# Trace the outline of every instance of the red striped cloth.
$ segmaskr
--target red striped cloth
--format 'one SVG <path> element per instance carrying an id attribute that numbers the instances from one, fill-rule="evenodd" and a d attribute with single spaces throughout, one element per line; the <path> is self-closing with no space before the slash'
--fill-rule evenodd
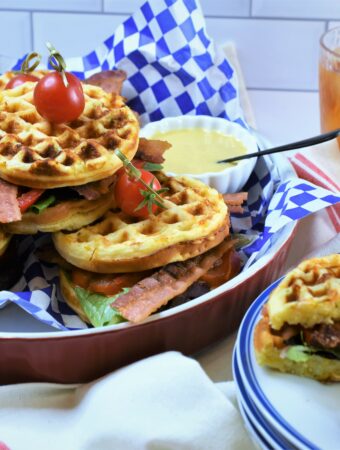
<path id="1" fill-rule="evenodd" d="M 339 175 L 336 180 L 330 175 L 327 172 L 322 166 L 313 162 L 301 153 L 297 153 L 289 159 L 291 162 L 299 177 L 318 185 L 333 192 L 340 192 L 340 152 L 339 155 L 339 159 L 332 160 L 334 164 L 339 165 Z M 340 233 L 340 204 L 335 205 L 327 208 L 327 212 L 332 223 L 336 233 Z M 329 164 L 328 160 L 327 164 Z"/>

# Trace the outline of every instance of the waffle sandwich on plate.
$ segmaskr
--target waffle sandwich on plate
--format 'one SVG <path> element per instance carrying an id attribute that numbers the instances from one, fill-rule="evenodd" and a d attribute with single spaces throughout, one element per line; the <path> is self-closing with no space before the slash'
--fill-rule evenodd
<path id="1" fill-rule="evenodd" d="M 261 365 L 266 365 L 278 370 L 321 380 L 340 381 L 340 254 L 334 254 L 325 257 L 309 259 L 303 262 L 286 276 L 271 294 L 268 302 L 264 307 L 261 320 L 256 326 L 254 338 L 256 358 Z"/>
<path id="2" fill-rule="evenodd" d="M 7 73 L 0 77 L 0 203 L 0 221 L 8 232 L 18 234 L 32 234 L 39 231 L 52 232 L 60 230 L 74 230 L 90 223 L 102 216 L 111 207 L 112 195 L 112 181 L 110 177 L 123 165 L 113 150 L 118 148 L 128 159 L 132 159 L 137 149 L 139 126 L 136 116 L 124 103 L 123 99 L 119 94 L 106 92 L 100 87 L 83 83 L 82 88 L 84 101 L 83 110 L 77 119 L 66 122 L 55 123 L 48 120 L 39 113 L 36 106 L 36 89 L 38 82 L 54 73 L 45 71 L 35 71 L 31 76 L 36 77 L 37 81 L 28 81 L 12 88 L 5 88 L 16 75 L 12 73 Z"/>

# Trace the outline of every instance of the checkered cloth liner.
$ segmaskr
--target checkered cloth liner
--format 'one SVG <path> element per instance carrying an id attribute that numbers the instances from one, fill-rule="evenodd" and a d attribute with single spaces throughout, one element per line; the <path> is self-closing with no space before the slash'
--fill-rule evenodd
<path id="1" fill-rule="evenodd" d="M 129 99 L 129 106 L 140 114 L 142 124 L 166 117 L 186 114 L 219 116 L 244 125 L 239 102 L 237 78 L 233 69 L 226 59 L 221 49 L 215 49 L 212 40 L 206 35 L 205 22 L 199 4 L 194 0 L 151 0 L 142 5 L 140 9 L 117 28 L 114 34 L 92 52 L 83 57 L 70 58 L 66 60 L 68 70 L 72 71 L 81 79 L 85 79 L 97 72 L 113 68 L 125 70 L 128 75 L 123 87 L 123 95 Z M 23 58 L 13 67 L 19 70 Z"/>
<path id="2" fill-rule="evenodd" d="M 244 125 L 239 104 L 236 75 L 226 59 L 214 49 L 212 41 L 206 36 L 204 20 L 199 6 L 195 0 L 150 0 L 120 26 L 113 35 L 94 51 L 82 58 L 67 59 L 67 67 L 83 79 L 98 71 L 113 68 L 124 69 L 128 74 L 128 79 L 124 86 L 124 94 L 129 100 L 130 106 L 139 112 L 142 122 L 154 121 L 164 117 L 186 114 L 202 114 L 223 117 Z M 247 206 L 242 214 L 233 214 L 231 218 L 232 232 L 248 234 L 252 241 L 242 252 L 246 269 L 270 250 L 273 243 L 287 224 L 340 201 L 340 196 L 299 179 L 293 179 L 281 183 L 275 167 L 270 158 L 260 157 L 244 189 L 248 194 Z M 34 238 L 30 237 L 21 240 L 22 257 L 26 262 L 22 277 L 11 292 L 0 292 L 0 308 L 8 301 L 13 302 L 39 320 L 60 330 L 79 329 L 88 327 L 63 301 L 58 285 L 58 269 L 52 265 L 41 264 L 33 252 L 50 238 L 42 235 Z M 16 69 L 22 64 L 18 61 Z"/>

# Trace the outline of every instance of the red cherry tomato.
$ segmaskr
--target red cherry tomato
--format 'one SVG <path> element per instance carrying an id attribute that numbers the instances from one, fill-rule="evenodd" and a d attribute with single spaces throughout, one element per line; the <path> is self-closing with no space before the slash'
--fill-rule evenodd
<path id="1" fill-rule="evenodd" d="M 65 74 L 68 82 L 68 87 L 65 86 L 62 76 L 59 72 L 51 72 L 40 79 L 35 88 L 34 93 L 34 100 L 36 108 L 40 115 L 49 121 L 55 123 L 69 122 L 78 118 L 84 110 L 85 104 L 85 100 L 81 83 L 77 77 L 70 73 L 66 72 Z"/>
<path id="2" fill-rule="evenodd" d="M 39 80 L 39 78 L 35 76 L 30 74 L 26 74 L 22 73 L 15 76 L 7 83 L 5 89 L 12 89 L 29 81 L 34 81 L 34 82 Z"/>
<path id="3" fill-rule="evenodd" d="M 149 215 L 149 211 L 147 205 L 143 206 L 141 209 L 135 210 L 145 198 L 142 194 L 142 191 L 146 191 L 145 186 L 139 181 L 129 177 L 128 173 L 122 173 L 116 182 L 114 194 L 115 193 L 116 202 L 123 212 L 131 216 L 141 218 L 147 218 Z M 142 180 L 149 185 L 152 183 L 151 188 L 156 191 L 161 188 L 159 181 L 155 178 L 153 174 L 140 168 Z M 158 208 L 154 203 L 152 206 L 152 213 L 156 212 Z"/>

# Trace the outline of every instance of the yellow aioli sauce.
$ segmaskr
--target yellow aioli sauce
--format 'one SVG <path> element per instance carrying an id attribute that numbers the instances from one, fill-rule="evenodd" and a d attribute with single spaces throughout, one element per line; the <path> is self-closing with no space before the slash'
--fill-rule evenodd
<path id="1" fill-rule="evenodd" d="M 229 157 L 241 155 L 246 153 L 246 149 L 242 142 L 233 136 L 224 134 L 217 131 L 198 128 L 181 129 L 164 132 L 158 132 L 149 138 L 168 141 L 173 146 L 163 154 L 165 160 L 163 164 L 165 172 L 172 172 L 178 174 L 200 174 L 208 172 L 217 172 L 222 171 L 231 166 L 237 164 L 236 162 L 231 164 L 217 164 L 218 160 L 225 159 Z"/>

